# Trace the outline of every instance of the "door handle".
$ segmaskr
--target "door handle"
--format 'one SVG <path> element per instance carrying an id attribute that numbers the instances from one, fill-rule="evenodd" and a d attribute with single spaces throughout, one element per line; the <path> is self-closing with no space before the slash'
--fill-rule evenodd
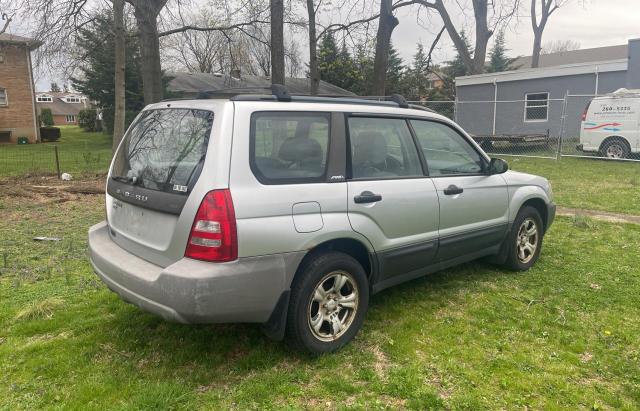
<path id="1" fill-rule="evenodd" d="M 457 186 L 452 184 L 453 185 L 449 185 L 445 190 L 444 188 L 444 194 L 447 195 L 455 195 L 460 194 L 464 191 L 463 188 Z"/>
<path id="2" fill-rule="evenodd" d="M 354 198 L 354 202 L 360 204 L 367 203 L 371 203 L 378 202 L 382 200 L 382 196 L 378 194 L 375 194 L 370 191 L 363 191 L 360 195 L 356 195 Z"/>

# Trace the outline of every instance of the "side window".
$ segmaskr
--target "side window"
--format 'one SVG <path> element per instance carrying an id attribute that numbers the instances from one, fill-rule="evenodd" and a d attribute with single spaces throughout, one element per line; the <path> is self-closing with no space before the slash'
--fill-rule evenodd
<path id="1" fill-rule="evenodd" d="M 540 121 L 547 121 L 548 117 L 549 93 L 546 92 L 542 93 L 529 93 L 525 95 L 525 107 L 524 120 L 525 122 Z"/>
<path id="2" fill-rule="evenodd" d="M 324 181 L 329 143 L 330 113 L 290 112 L 257 112 L 251 116 L 251 133 L 250 140 L 251 148 L 250 159 L 252 171 L 261 182 L 268 184 L 279 184 L 299 182 L 315 182 Z"/>
<path id="3" fill-rule="evenodd" d="M 422 176 L 423 173 L 417 151 L 406 121 L 402 119 L 351 117 L 348 121 L 351 151 L 352 178 L 398 178 L 416 176 Z"/>
<path id="4" fill-rule="evenodd" d="M 455 130 L 448 126 L 437 122 L 417 120 L 410 120 L 414 129 L 420 146 L 423 151 L 427 164 L 429 175 L 433 176 L 444 175 L 477 174 L 483 171 L 483 160 L 480 154 L 470 145 L 468 141 Z"/>

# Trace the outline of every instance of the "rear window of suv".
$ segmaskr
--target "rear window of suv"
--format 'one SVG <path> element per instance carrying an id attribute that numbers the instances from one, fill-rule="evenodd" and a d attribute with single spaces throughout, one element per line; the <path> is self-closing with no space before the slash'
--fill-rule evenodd
<path id="1" fill-rule="evenodd" d="M 267 184 L 277 184 L 315 182 L 324 181 L 326 169 L 329 141 L 330 113 L 304 112 L 257 112 L 252 115 L 250 143 L 251 156 L 250 163 L 253 172 L 260 182 Z"/>
<path id="2" fill-rule="evenodd" d="M 177 109 L 168 109 L 150 110 L 142 113 L 125 137 L 116 155 L 112 171 L 112 179 L 148 189 L 170 193 L 187 193 L 197 181 L 205 158 L 213 121 L 213 112 L 203 110 Z"/>

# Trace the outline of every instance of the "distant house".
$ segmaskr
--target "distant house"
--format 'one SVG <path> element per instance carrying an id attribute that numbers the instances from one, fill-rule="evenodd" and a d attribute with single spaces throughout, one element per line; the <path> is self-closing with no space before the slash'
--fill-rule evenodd
<path id="1" fill-rule="evenodd" d="M 196 95 L 202 91 L 222 91 L 234 88 L 243 88 L 248 92 L 263 93 L 271 85 L 271 81 L 270 77 L 264 76 L 248 76 L 236 74 L 235 76 L 225 74 L 207 73 L 169 73 L 167 76 L 173 79 L 169 82 L 168 89 L 172 92 L 179 93 L 187 97 Z M 285 84 L 291 94 L 310 94 L 309 78 L 285 78 Z M 320 81 L 318 95 L 343 96 L 353 96 L 354 94 L 346 90 L 325 81 Z"/>
<path id="2" fill-rule="evenodd" d="M 39 116 L 43 108 L 50 109 L 52 113 L 54 121 L 54 125 L 72 125 L 77 124 L 79 112 L 84 109 L 94 107 L 87 97 L 81 94 L 73 92 L 37 92 L 35 96 L 38 114 Z"/>
<path id="3" fill-rule="evenodd" d="M 440 89 L 444 87 L 444 84 L 443 75 L 439 73 L 437 74 L 432 72 L 428 74 L 426 79 L 428 83 L 428 89 Z"/>
<path id="4" fill-rule="evenodd" d="M 31 52 L 41 46 L 40 42 L 29 38 L 3 33 L 0 37 L 0 143 L 14 143 L 22 136 L 32 143 L 39 142 L 39 128 L 37 122 L 31 59 Z"/>
<path id="5" fill-rule="evenodd" d="M 512 65 L 516 70 L 459 77 L 455 79 L 456 91 L 456 120 L 471 133 L 479 135 L 528 134 L 548 133 L 552 136 L 563 135 L 574 138 L 579 130 L 581 115 L 586 105 L 594 96 L 608 93 L 621 88 L 640 89 L 640 39 L 634 39 L 623 45 L 578 50 L 542 55 L 539 68 L 530 68 L 531 56 L 516 59 Z M 563 111 L 567 115 L 563 123 Z M 572 96 L 565 99 L 566 94 Z"/>

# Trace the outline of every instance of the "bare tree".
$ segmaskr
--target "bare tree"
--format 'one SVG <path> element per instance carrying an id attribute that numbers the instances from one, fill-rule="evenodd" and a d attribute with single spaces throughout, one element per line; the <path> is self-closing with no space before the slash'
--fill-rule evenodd
<path id="1" fill-rule="evenodd" d="M 461 35 L 462 29 L 455 25 L 451 16 L 453 12 L 459 13 L 465 10 L 452 10 L 452 6 L 445 5 L 444 0 L 407 0 L 406 3 L 415 3 L 436 11 L 440 16 L 449 35 L 470 74 L 478 74 L 484 72 L 484 68 L 489 40 L 498 27 L 504 24 L 515 15 L 520 6 L 520 0 L 471 0 L 474 17 L 475 33 L 475 45 L 472 54 L 468 50 L 467 45 Z M 456 5 L 464 8 L 468 2 L 456 1 Z"/>
<path id="2" fill-rule="evenodd" d="M 12 18 L 6 13 L 0 13 L 0 21 L 1 21 L 5 22 L 0 24 L 0 34 L 4 33 L 7 29 L 12 20 Z"/>
<path id="3" fill-rule="evenodd" d="M 124 0 L 113 0 L 114 33 L 115 45 L 115 96 L 114 119 L 112 146 L 113 152 L 115 152 L 125 132 L 126 104 L 125 93 L 126 51 L 124 19 Z"/>
<path id="4" fill-rule="evenodd" d="M 317 49 L 316 18 L 318 9 L 322 3 L 322 0 L 319 0 L 316 7 L 313 0 L 306 0 L 307 8 L 308 18 L 309 58 L 310 94 L 317 95 L 320 81 L 320 77 L 318 64 Z"/>
<path id="5" fill-rule="evenodd" d="M 372 84 L 371 91 L 373 95 L 381 96 L 385 95 L 385 83 L 389 57 L 390 42 L 392 33 L 394 29 L 399 23 L 397 18 L 393 15 L 392 4 L 392 0 L 381 0 L 380 11 L 380 15 L 378 27 Z"/>
<path id="6" fill-rule="evenodd" d="M 545 43 L 542 47 L 541 51 L 541 55 L 564 52 L 569 51 L 576 50 L 580 49 L 580 43 L 577 41 L 569 39 L 564 40 L 558 40 Z"/>
<path id="7" fill-rule="evenodd" d="M 140 41 L 141 53 L 141 75 L 143 83 L 143 91 L 145 104 L 150 104 L 160 101 L 163 97 L 162 71 L 160 57 L 160 49 L 158 25 L 158 17 L 168 0 L 127 0 L 134 8 L 134 14 L 138 28 L 138 36 Z"/>
<path id="8" fill-rule="evenodd" d="M 531 67 L 535 68 L 539 66 L 539 62 L 541 51 L 542 36 L 549 18 L 556 10 L 566 3 L 564 0 L 531 0 L 531 21 L 534 34 L 534 38 Z M 540 3 L 540 16 L 538 21 L 538 18 L 536 9 L 538 3 Z"/>
<path id="9" fill-rule="evenodd" d="M 271 30 L 271 78 L 272 84 L 284 84 L 285 82 L 284 32 L 284 9 L 283 0 L 270 0 Z"/>

